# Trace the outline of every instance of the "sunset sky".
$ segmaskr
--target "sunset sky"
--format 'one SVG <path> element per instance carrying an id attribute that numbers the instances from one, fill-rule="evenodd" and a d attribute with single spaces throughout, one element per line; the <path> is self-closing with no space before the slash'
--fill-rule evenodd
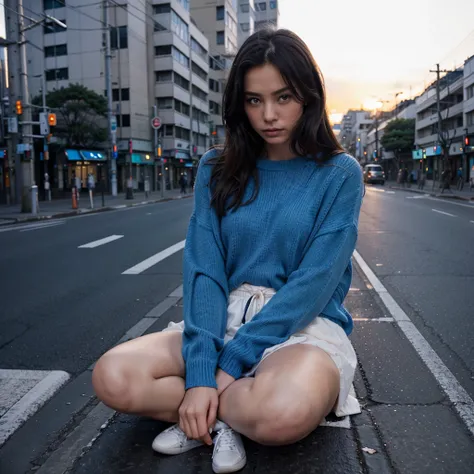
<path id="1" fill-rule="evenodd" d="M 397 100 L 410 99 L 410 88 L 413 97 L 435 79 L 435 74 L 428 72 L 439 62 L 442 69 L 451 69 L 462 64 L 470 56 L 474 55 L 474 0 L 400 0 L 393 2 L 382 0 L 341 0 L 335 1 L 323 0 L 279 0 L 281 26 L 293 30 L 307 42 L 325 77 L 329 102 L 328 108 L 335 120 L 350 108 L 370 107 L 378 98 L 389 102 L 384 105 L 387 109 L 392 108 L 395 102 L 394 92 L 404 92 Z M 0 35 L 4 37 L 3 20 L 3 8 L 0 8 Z"/>
<path id="2" fill-rule="evenodd" d="M 340 0 L 336 1 L 320 0 L 279 0 L 281 26 L 293 30 L 307 42 L 325 78 L 329 102 L 328 110 L 336 116 L 350 108 L 358 108 L 362 105 L 368 106 L 378 99 L 391 101 L 384 106 L 391 109 L 395 103 L 394 93 L 402 91 L 403 95 L 397 101 L 410 98 L 410 85 L 414 96 L 435 79 L 436 75 L 429 72 L 439 62 L 442 69 L 451 69 L 462 64 L 470 56 L 474 55 L 474 0 L 400 0 L 393 2 L 382 0 Z"/>

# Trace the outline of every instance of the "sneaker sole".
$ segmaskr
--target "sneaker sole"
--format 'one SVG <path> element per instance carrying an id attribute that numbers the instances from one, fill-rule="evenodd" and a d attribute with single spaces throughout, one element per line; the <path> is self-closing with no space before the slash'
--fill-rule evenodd
<path id="1" fill-rule="evenodd" d="M 181 454 L 189 451 L 198 447 L 204 446 L 204 443 L 197 442 L 199 443 L 195 444 L 185 447 L 180 447 L 182 446 L 164 448 L 160 447 L 155 447 L 152 443 L 152 449 L 156 452 L 161 454 L 174 455 Z"/>
<path id="2" fill-rule="evenodd" d="M 217 467 L 213 462 L 212 467 L 214 473 L 219 474 L 233 473 L 242 469 L 245 467 L 247 461 L 246 456 L 241 460 L 241 461 L 233 466 L 227 466 Z"/>

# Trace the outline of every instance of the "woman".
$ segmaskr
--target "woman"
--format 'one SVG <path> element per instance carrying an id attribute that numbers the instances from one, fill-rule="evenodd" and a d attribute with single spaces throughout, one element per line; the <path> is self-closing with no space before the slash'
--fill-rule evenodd
<path id="1" fill-rule="evenodd" d="M 340 417 L 361 411 L 350 391 L 357 359 L 347 335 L 352 331 L 352 318 L 342 305 L 352 277 L 351 257 L 356 243 L 358 219 L 363 192 L 362 173 L 359 164 L 342 150 L 332 132 L 325 108 L 325 95 L 322 77 L 305 43 L 293 33 L 285 30 L 257 32 L 244 43 L 233 62 L 223 100 L 226 141 L 223 150 L 210 150 L 201 160 L 195 184 L 195 207 L 190 221 L 184 255 L 184 323 L 172 324 L 161 333 L 148 335 L 113 348 L 96 363 L 93 376 L 95 390 L 104 403 L 120 411 L 142 415 L 177 424 L 156 436 L 152 447 L 160 453 L 177 454 L 204 444 L 212 445 L 211 433 L 215 431 L 213 465 L 214 472 L 233 472 L 245 466 L 246 455 L 239 433 L 267 446 L 293 443 L 309 435 L 332 410 Z"/>

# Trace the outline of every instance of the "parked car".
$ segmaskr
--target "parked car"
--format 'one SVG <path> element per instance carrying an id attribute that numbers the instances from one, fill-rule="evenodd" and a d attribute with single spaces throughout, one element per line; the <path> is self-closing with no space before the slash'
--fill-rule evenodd
<path id="1" fill-rule="evenodd" d="M 369 164 L 364 167 L 363 177 L 365 183 L 373 183 L 377 184 L 378 183 L 384 185 L 385 183 L 385 174 L 381 165 L 373 164 Z"/>

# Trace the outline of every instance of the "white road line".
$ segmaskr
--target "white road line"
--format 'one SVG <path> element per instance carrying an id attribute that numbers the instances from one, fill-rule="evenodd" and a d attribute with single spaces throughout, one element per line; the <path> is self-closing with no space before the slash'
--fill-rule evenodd
<path id="1" fill-rule="evenodd" d="M 47 224 L 40 225 L 30 228 L 20 230 L 21 233 L 26 232 L 34 231 L 52 227 L 63 225 L 64 223 L 63 221 L 59 222 L 54 222 L 54 221 Z"/>
<path id="2" fill-rule="evenodd" d="M 474 224 L 474 221 L 471 221 L 469 222 Z"/>
<path id="3" fill-rule="evenodd" d="M 0 368 L 0 446 L 30 417 L 46 403 L 69 378 L 69 374 L 63 371 L 8 370 Z"/>
<path id="4" fill-rule="evenodd" d="M 354 258 L 393 317 L 398 325 L 439 384 L 452 403 L 454 408 L 458 413 L 472 435 L 474 435 L 474 402 L 452 373 L 418 330 L 408 316 L 396 302 L 357 251 L 354 251 Z"/>
<path id="5" fill-rule="evenodd" d="M 359 318 L 355 317 L 354 316 L 353 321 L 362 322 L 373 322 L 371 321 L 378 322 L 394 322 L 394 318 L 389 317 L 369 318 Z"/>
<path id="6" fill-rule="evenodd" d="M 395 191 L 386 191 L 387 194 L 396 194 Z"/>
<path id="7" fill-rule="evenodd" d="M 440 210 L 434 209 L 432 209 L 432 211 L 440 214 L 446 215 L 452 217 L 458 217 L 454 215 Z"/>
<path id="8" fill-rule="evenodd" d="M 0 229 L 0 233 L 5 232 L 31 229 L 36 230 L 36 228 L 41 228 L 46 227 L 53 226 L 65 223 L 65 220 L 56 220 L 52 221 L 38 222 L 32 224 L 18 225 L 13 225 L 3 228 L 2 226 Z"/>
<path id="9" fill-rule="evenodd" d="M 452 199 L 442 199 L 429 196 L 427 199 L 439 202 L 441 202 L 458 206 L 465 207 L 472 209 L 474 209 L 474 203 L 472 204 L 467 204 L 459 203 L 459 202 Z"/>
<path id="10" fill-rule="evenodd" d="M 184 248 L 185 244 L 185 240 L 184 240 L 152 256 L 132 267 L 124 271 L 122 274 L 135 275 L 139 274 L 158 263 Z"/>
<path id="11" fill-rule="evenodd" d="M 80 246 L 77 248 L 95 248 L 113 241 L 123 238 L 123 235 L 112 235 L 105 238 L 94 241 Z"/>

